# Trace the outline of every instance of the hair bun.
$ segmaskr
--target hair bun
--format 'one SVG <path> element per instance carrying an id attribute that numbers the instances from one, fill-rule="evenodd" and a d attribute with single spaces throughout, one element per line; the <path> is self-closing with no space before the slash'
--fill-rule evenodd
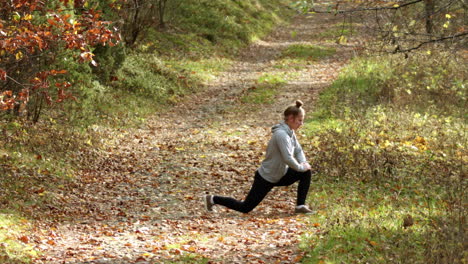
<path id="1" fill-rule="evenodd" d="M 303 106 L 303 102 L 300 100 L 296 100 L 295 104 L 297 108 L 299 108 Z"/>

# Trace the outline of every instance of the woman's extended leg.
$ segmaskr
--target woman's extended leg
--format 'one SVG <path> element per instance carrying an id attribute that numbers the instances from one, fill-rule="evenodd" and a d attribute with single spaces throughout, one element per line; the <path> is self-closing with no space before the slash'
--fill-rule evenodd
<path id="1" fill-rule="evenodd" d="M 247 213 L 253 210 L 264 198 L 267 194 L 275 185 L 267 181 L 257 172 L 256 172 L 253 184 L 245 200 L 241 201 L 231 198 L 232 197 L 213 196 L 213 200 L 214 204 L 222 205 L 226 207 L 243 213 Z"/>

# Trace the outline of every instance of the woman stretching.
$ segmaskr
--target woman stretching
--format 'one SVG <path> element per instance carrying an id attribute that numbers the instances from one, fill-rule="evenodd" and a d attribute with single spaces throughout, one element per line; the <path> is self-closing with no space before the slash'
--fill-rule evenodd
<path id="1" fill-rule="evenodd" d="M 311 166 L 307 162 L 303 151 L 296 137 L 294 131 L 303 125 L 305 114 L 301 101 L 297 100 L 295 104 L 288 107 L 284 112 L 284 121 L 272 127 L 272 136 L 268 144 L 266 152 L 266 156 L 260 167 L 256 172 L 252 187 L 244 201 L 239 201 L 233 198 L 213 195 L 205 195 L 204 198 L 206 209 L 211 212 L 214 205 L 221 205 L 226 207 L 243 213 L 247 213 L 253 210 L 264 198 L 271 189 L 276 186 L 289 186 L 299 180 L 297 195 L 297 205 L 295 209 L 295 213 L 312 213 L 313 211 L 308 208 L 305 203 L 311 179 Z"/>

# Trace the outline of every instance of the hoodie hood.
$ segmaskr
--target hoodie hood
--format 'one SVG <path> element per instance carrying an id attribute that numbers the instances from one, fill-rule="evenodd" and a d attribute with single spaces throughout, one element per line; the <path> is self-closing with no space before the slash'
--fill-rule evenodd
<path id="1" fill-rule="evenodd" d="M 294 135 L 293 134 L 293 130 L 284 122 L 286 121 L 283 121 L 278 124 L 274 125 L 271 129 L 272 133 L 275 133 L 276 131 L 283 130 L 290 136 Z"/>

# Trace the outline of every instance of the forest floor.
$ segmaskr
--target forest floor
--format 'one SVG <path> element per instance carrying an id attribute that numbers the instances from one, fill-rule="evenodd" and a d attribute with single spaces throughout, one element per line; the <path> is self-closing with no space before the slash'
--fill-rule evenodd
<path id="1" fill-rule="evenodd" d="M 43 253 L 34 263 L 177 263 L 181 262 L 230 263 L 291 263 L 299 261 L 302 257 L 298 244 L 308 216 L 294 214 L 296 186 L 275 188 L 260 205 L 247 215 L 217 206 L 214 212 L 206 212 L 201 196 L 208 193 L 231 196 L 242 200 L 250 188 L 255 171 L 260 164 L 271 133 L 269 128 L 280 121 L 283 109 L 297 99 L 303 100 L 305 109 L 311 112 L 319 92 L 331 84 L 341 69 L 352 58 L 355 43 L 340 45 L 320 37 L 330 26 L 342 22 L 331 14 L 297 15 L 289 24 L 278 28 L 267 37 L 254 43 L 244 50 L 230 68 L 220 74 L 202 90 L 186 97 L 150 118 L 138 128 L 123 128 L 118 130 L 96 127 L 96 132 L 102 134 L 102 149 L 92 153 L 81 153 L 89 157 L 89 165 L 71 185 L 63 186 L 61 207 L 51 211 L 57 221 L 46 221 L 35 229 L 36 247 Z M 281 67 L 281 52 L 293 44 L 314 45 L 336 48 L 335 54 L 316 60 L 312 60 L 300 67 Z M 287 82 L 277 88 L 273 102 L 261 104 L 245 103 L 240 99 L 246 94 L 256 89 L 258 79 L 266 74 L 283 77 Z M 314 200 L 309 200 L 310 206 L 314 208 Z"/>

